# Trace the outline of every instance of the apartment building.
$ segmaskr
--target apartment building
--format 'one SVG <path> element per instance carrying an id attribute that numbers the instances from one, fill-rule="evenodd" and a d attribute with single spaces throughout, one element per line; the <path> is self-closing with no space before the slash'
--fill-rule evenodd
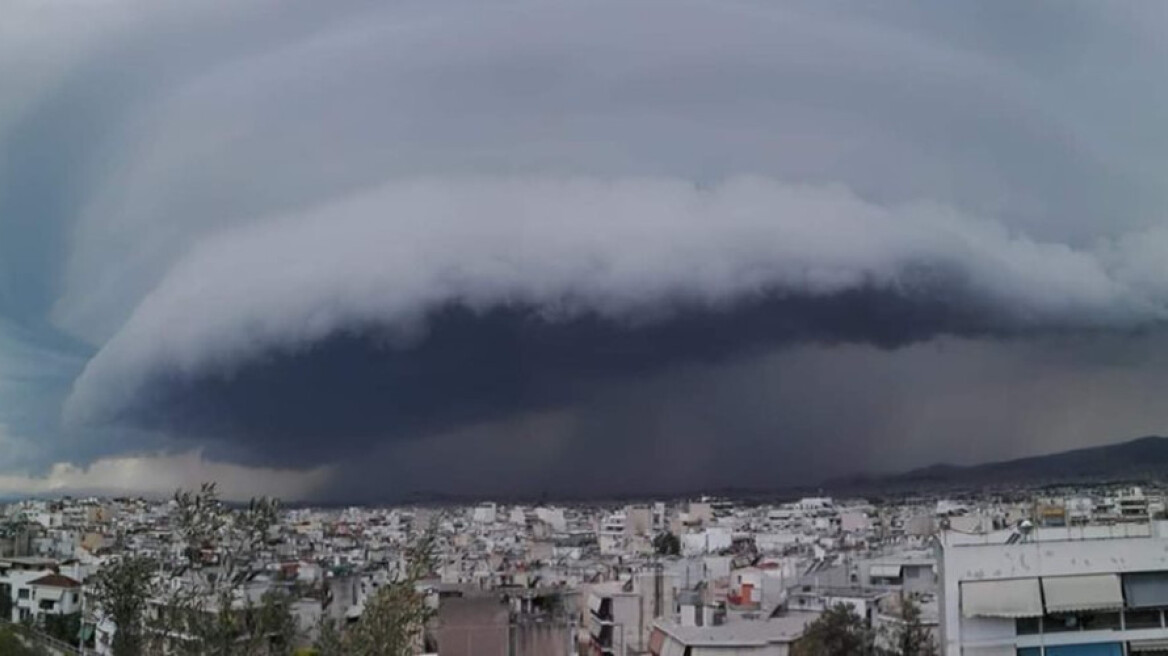
<path id="1" fill-rule="evenodd" d="M 975 535 L 945 532 L 938 537 L 938 561 L 941 572 L 941 648 L 945 656 L 1121 656 L 1168 652 L 1168 629 L 1163 612 L 1168 608 L 1168 522 L 1036 529 L 1024 524 L 1018 529 Z"/>
<path id="2" fill-rule="evenodd" d="M 588 599 L 588 624 L 593 653 L 622 655 L 647 653 L 654 623 L 657 619 L 676 617 L 674 590 L 676 581 L 660 570 L 637 573 L 627 580 L 607 582 L 593 587 Z"/>

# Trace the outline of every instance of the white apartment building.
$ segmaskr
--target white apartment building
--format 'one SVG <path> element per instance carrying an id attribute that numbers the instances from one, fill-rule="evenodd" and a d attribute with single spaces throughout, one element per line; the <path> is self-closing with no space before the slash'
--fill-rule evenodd
<path id="1" fill-rule="evenodd" d="M 488 502 L 475 507 L 472 513 L 472 521 L 481 524 L 490 524 L 495 523 L 497 519 L 498 509 L 497 504 Z"/>
<path id="2" fill-rule="evenodd" d="M 938 562 L 942 581 L 940 599 L 942 653 L 949 656 L 1126 656 L 1136 654 L 1168 653 L 1168 626 L 1163 613 L 1168 607 L 1168 522 L 1012 530 L 976 535 L 943 532 L 938 538 Z"/>

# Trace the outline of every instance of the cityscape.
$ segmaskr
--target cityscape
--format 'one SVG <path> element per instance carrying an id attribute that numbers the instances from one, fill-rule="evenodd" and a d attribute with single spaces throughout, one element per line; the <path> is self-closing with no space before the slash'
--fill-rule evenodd
<path id="1" fill-rule="evenodd" d="M 855 631 L 866 653 L 904 654 L 1154 654 L 1168 644 L 1164 610 L 1168 605 L 1168 489 L 1156 484 L 1062 484 L 874 499 L 816 496 L 769 502 L 708 497 L 623 503 L 420 505 L 389 507 L 281 507 L 260 499 L 245 505 L 222 503 L 212 484 L 165 499 L 123 498 L 27 499 L 7 505 L 0 546 L 0 609 L 22 643 L 55 654 L 117 654 L 121 645 L 107 578 L 127 562 L 150 562 L 143 574 L 143 628 L 149 633 L 175 605 L 214 619 L 167 630 L 161 642 L 138 636 L 160 653 L 213 653 L 223 612 L 249 620 L 231 626 L 229 642 L 237 653 L 346 653 L 329 651 L 330 633 L 361 625 L 395 586 L 406 586 L 420 614 L 403 624 L 408 653 L 452 655 L 780 655 L 824 652 L 820 630 L 834 613 L 853 623 L 830 631 Z M 286 615 L 287 625 L 270 625 L 259 619 L 266 612 Z M 419 542 L 425 540 L 425 568 L 414 569 Z M 249 541 L 247 527 L 261 531 Z"/>
<path id="2" fill-rule="evenodd" d="M 1168 656 L 1168 129 L 1168 1 L 1142 0 L 0 0 L 0 656 Z"/>

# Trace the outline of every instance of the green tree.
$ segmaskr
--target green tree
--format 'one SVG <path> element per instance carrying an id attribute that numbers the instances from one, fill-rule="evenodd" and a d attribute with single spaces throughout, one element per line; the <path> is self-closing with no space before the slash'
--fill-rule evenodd
<path id="1" fill-rule="evenodd" d="M 899 617 L 899 622 L 893 625 L 885 642 L 891 647 L 891 653 L 897 656 L 935 656 L 938 652 L 936 643 L 932 634 L 922 623 L 920 607 L 909 597 L 904 597 L 901 601 Z"/>
<path id="2" fill-rule="evenodd" d="M 803 636 L 794 646 L 793 655 L 798 656 L 870 656 L 874 653 L 875 635 L 865 620 L 858 615 L 850 606 L 839 604 L 825 612 L 805 629 Z"/>
<path id="3" fill-rule="evenodd" d="M 681 549 L 680 539 L 671 532 L 662 532 L 655 536 L 653 540 L 653 544 L 656 554 L 663 556 L 676 556 L 680 555 Z"/>
<path id="4" fill-rule="evenodd" d="M 0 620 L 5 621 L 11 621 L 13 607 L 13 603 L 11 597 L 11 588 L 10 584 L 0 584 Z"/>
<path id="5" fill-rule="evenodd" d="M 251 599 L 245 588 L 246 568 L 257 561 L 272 527 L 278 523 L 280 501 L 268 497 L 252 499 L 245 509 L 233 511 L 220 501 L 215 483 L 206 483 L 196 492 L 180 490 L 175 493 L 174 529 L 184 555 L 184 567 L 200 575 L 201 587 L 185 586 L 174 589 L 166 596 L 164 606 L 151 623 L 151 635 L 163 640 L 179 633 L 185 638 L 167 645 L 155 645 L 153 649 L 166 649 L 189 654 L 225 656 L 238 653 L 273 655 L 290 653 L 298 638 L 297 625 L 291 611 L 291 600 L 284 591 L 270 590 L 257 602 Z"/>
<path id="6" fill-rule="evenodd" d="M 43 648 L 37 645 L 29 638 L 23 638 L 19 636 L 16 629 L 10 626 L 0 627 L 0 654 L 7 656 L 47 656 L 48 652 Z"/>
<path id="7" fill-rule="evenodd" d="M 78 641 L 81 628 L 81 612 L 61 615 L 46 614 L 42 618 L 43 631 L 49 636 L 66 643 L 75 645 Z"/>
<path id="8" fill-rule="evenodd" d="M 360 618 L 355 623 L 339 628 L 333 623 L 326 620 L 315 645 L 318 656 L 412 656 L 422 644 L 426 624 L 432 616 L 432 611 L 427 605 L 424 593 L 418 590 L 418 583 L 432 571 L 435 538 L 432 528 L 406 550 L 403 569 L 387 584 L 380 587 L 368 600 Z"/>
<path id="9" fill-rule="evenodd" d="M 157 568 L 155 561 L 143 557 L 127 556 L 107 562 L 98 572 L 96 577 L 95 596 L 99 610 L 117 626 L 111 647 L 114 656 L 139 656 L 144 653 L 146 644 L 145 623 L 149 599 L 155 593 L 154 574 Z"/>

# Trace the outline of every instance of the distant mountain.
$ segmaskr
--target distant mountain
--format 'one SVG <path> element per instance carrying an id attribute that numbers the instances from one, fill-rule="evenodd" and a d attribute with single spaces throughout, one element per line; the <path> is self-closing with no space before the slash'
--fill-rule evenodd
<path id="1" fill-rule="evenodd" d="M 864 483 L 876 487 L 965 487 L 991 485 L 1041 485 L 1093 480 L 1127 480 L 1168 477 L 1168 437 L 1149 436 L 1121 443 L 1073 450 L 1052 454 L 970 466 L 940 464 L 890 476 L 864 479 Z"/>

